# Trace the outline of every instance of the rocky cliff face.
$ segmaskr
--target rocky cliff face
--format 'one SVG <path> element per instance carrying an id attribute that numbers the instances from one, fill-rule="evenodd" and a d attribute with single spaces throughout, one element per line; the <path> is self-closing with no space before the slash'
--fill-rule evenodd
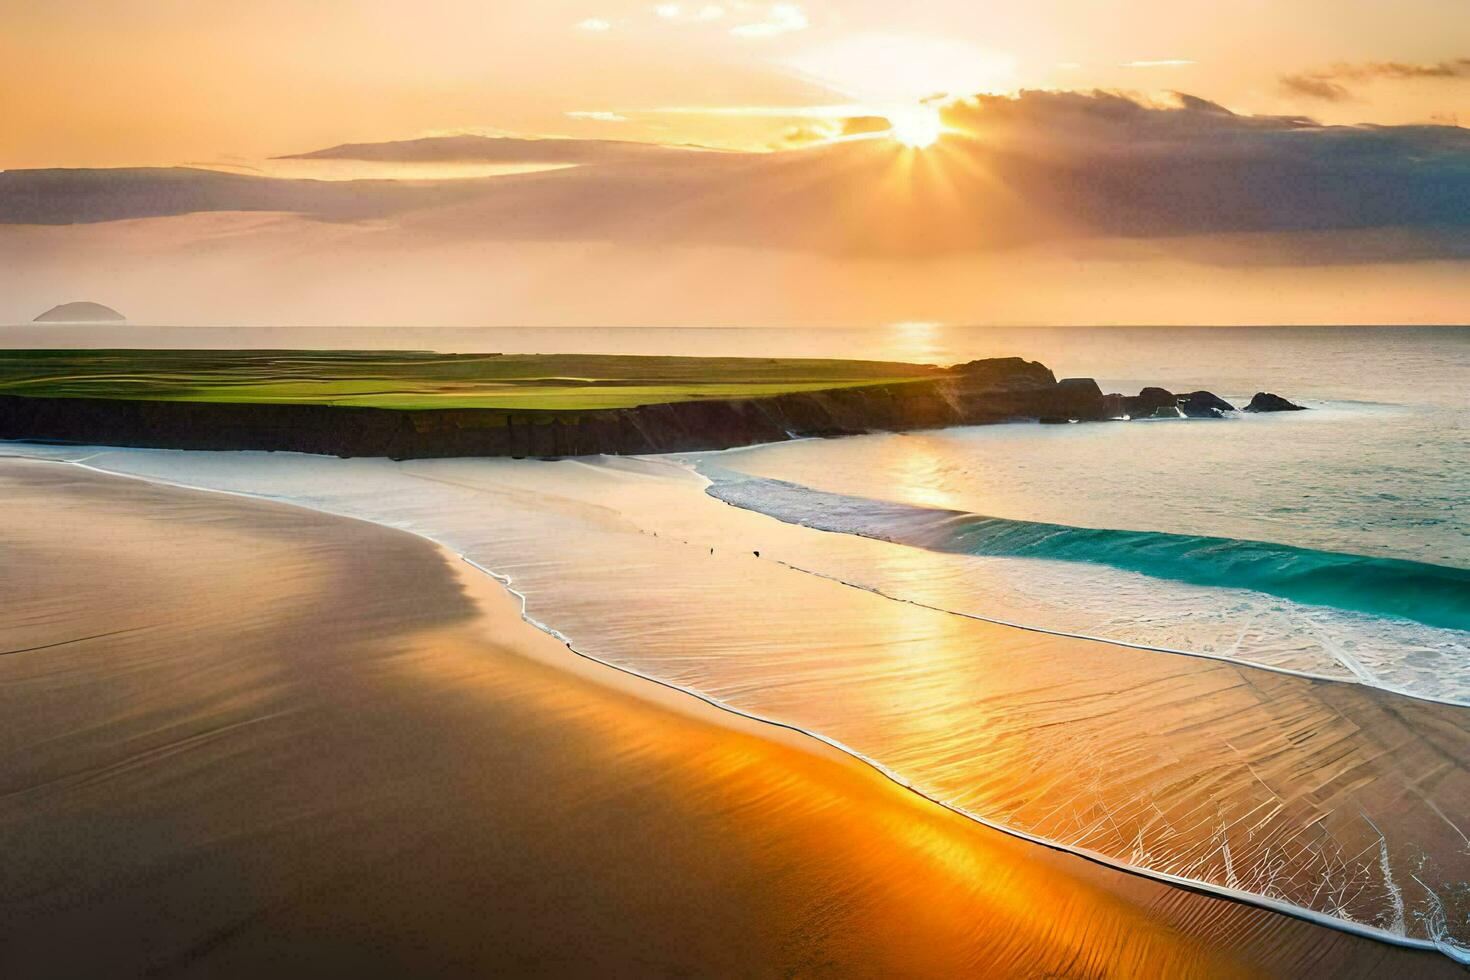
<path id="1" fill-rule="evenodd" d="M 0 439 L 41 440 L 79 444 L 205 450 L 273 450 L 344 456 L 379 456 L 405 459 L 464 456 L 546 457 L 597 454 L 639 454 L 722 449 L 799 438 L 935 428 L 1019 420 L 1096 421 L 1131 413 L 1129 408 L 1175 407 L 1177 397 L 1161 389 L 1147 389 L 1139 396 L 1104 395 L 1093 379 L 1057 379 L 1045 366 L 1016 357 L 961 364 L 936 377 L 882 385 L 795 393 L 755 399 L 706 400 L 584 412 L 468 409 L 406 411 L 351 407 L 51 398 L 0 397 Z"/>

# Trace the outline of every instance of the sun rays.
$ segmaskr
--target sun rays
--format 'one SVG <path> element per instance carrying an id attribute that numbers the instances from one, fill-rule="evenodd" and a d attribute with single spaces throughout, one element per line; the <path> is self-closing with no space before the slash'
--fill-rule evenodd
<path id="1" fill-rule="evenodd" d="M 888 135 L 902 145 L 911 149 L 921 150 L 932 146 L 943 134 L 943 124 L 939 109 L 933 105 L 922 103 L 896 110 L 889 110 L 885 115 L 891 125 Z"/>

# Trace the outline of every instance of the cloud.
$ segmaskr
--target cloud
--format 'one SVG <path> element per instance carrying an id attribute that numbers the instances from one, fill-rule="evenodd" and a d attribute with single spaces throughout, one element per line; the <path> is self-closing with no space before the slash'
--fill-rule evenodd
<path id="1" fill-rule="evenodd" d="M 775 3 L 770 6 L 767 18 L 763 20 L 739 25 L 731 28 L 730 33 L 738 37 L 751 38 L 764 38 L 804 30 L 810 26 L 810 19 L 802 7 L 793 3 Z"/>
<path id="2" fill-rule="evenodd" d="M 1187 148 L 1198 152 L 1206 135 L 1236 130 L 1273 132 L 1317 129 L 1312 120 L 1296 117 L 1238 115 L 1218 103 L 1186 93 L 1174 93 L 1172 104 L 1157 104 L 1114 92 L 1096 91 L 1022 91 L 1016 97 L 983 95 L 950 102 L 941 108 L 948 126 L 984 139 L 1001 139 L 1009 143 L 1041 144 L 1078 151 L 1178 152 Z M 1139 137 L 1161 142 L 1147 148 L 1129 145 Z"/>
<path id="3" fill-rule="evenodd" d="M 451 135 L 390 142 L 345 144 L 310 152 L 279 157 L 284 160 L 341 160 L 392 163 L 558 163 L 581 164 L 647 161 L 666 155 L 689 151 L 653 144 L 630 141 L 558 138 L 531 138 L 507 136 Z M 593 118 L 609 121 L 622 121 L 615 113 L 574 112 L 566 114 L 578 118 Z"/>
<path id="4" fill-rule="evenodd" d="M 1068 218 L 1069 234 L 1151 238 L 1180 236 L 1322 234 L 1310 247 L 1320 256 L 1330 250 L 1332 234 L 1391 229 L 1404 234 L 1382 240 L 1383 257 L 1470 254 L 1470 130 L 1412 126 L 1323 126 L 1303 117 L 1239 115 L 1212 101 L 1179 94 L 1176 106 L 1156 105 L 1105 92 L 1026 92 L 1017 98 L 977 97 L 944 108 L 946 125 L 975 136 L 987 172 L 1035 215 Z"/>
<path id="5" fill-rule="evenodd" d="M 595 121 L 610 122 L 625 122 L 629 121 L 628 117 L 614 112 L 602 110 L 592 110 L 590 111 L 568 111 L 564 114 L 570 118 Z"/>
<path id="6" fill-rule="evenodd" d="M 655 5 L 651 9 L 654 16 L 662 20 L 686 24 L 705 24 L 724 19 L 731 12 L 721 3 L 690 4 L 667 2 Z"/>
<path id="7" fill-rule="evenodd" d="M 1398 80 L 1427 78 L 1432 79 L 1457 78 L 1470 78 L 1470 58 L 1456 58 L 1429 64 L 1417 64 L 1397 62 L 1382 62 L 1358 64 L 1340 64 L 1333 67 L 1327 74 L 1332 77 L 1363 81 L 1382 78 Z"/>
<path id="8" fill-rule="evenodd" d="M 1343 83 L 1369 83 L 1374 81 L 1437 80 L 1470 79 L 1470 58 L 1454 58 L 1431 63 L 1381 62 L 1353 63 L 1339 63 L 1325 69 L 1284 75 L 1279 78 L 1279 85 L 1290 94 L 1331 102 L 1349 101 L 1353 94 Z"/>
<path id="9" fill-rule="evenodd" d="M 852 117 L 842 120 L 840 135 L 847 136 L 853 136 L 887 132 L 892 129 L 892 121 L 884 116 L 870 115 Z"/>
<path id="10" fill-rule="evenodd" d="M 722 2 L 685 3 L 668 0 L 648 6 L 615 22 L 603 17 L 593 17 L 582 20 L 575 25 L 578 30 L 596 33 L 606 33 L 618 26 L 626 28 L 646 28 L 650 26 L 728 30 L 735 37 L 756 39 L 771 37 L 807 29 L 811 23 L 809 15 L 800 4 L 793 2 L 756 3 L 751 0 L 729 0 Z M 734 21 L 734 25 L 726 28 L 722 25 Z"/>
<path id="11" fill-rule="evenodd" d="M 781 144 L 787 147 L 802 146 L 847 138 L 855 138 L 887 133 L 892 130 L 893 124 L 888 118 L 876 115 L 860 115 L 841 118 L 820 120 L 791 127 L 782 135 Z"/>
<path id="12" fill-rule="evenodd" d="M 1196 64 L 1195 61 L 1183 59 L 1162 59 L 1160 60 L 1141 60 L 1124 63 L 1120 67 L 1141 69 L 1182 67 Z"/>
<path id="13" fill-rule="evenodd" d="M 1324 126 L 1303 117 L 1239 115 L 1214 102 L 1185 94 L 1159 105 L 1108 92 L 1032 92 L 949 101 L 941 109 L 949 134 L 918 157 L 883 138 L 813 141 L 815 133 L 860 135 L 888 128 L 878 115 L 816 121 L 792 140 L 799 147 L 772 153 L 714 153 L 594 140 L 415 141 L 326 150 L 337 158 L 416 159 L 475 154 L 475 159 L 558 159 L 583 165 L 529 176 L 404 184 L 382 181 L 335 186 L 189 171 L 12 171 L 0 175 L 0 223 L 71 223 L 207 211 L 287 210 L 333 222 L 377 218 L 402 228 L 412 241 L 597 242 L 646 246 L 726 246 L 842 257 L 930 259 L 1033 245 L 1099 248 L 1103 242 L 1140 242 L 1221 265 L 1470 259 L 1470 130 L 1428 126 Z"/>
<path id="14" fill-rule="evenodd" d="M 816 143 L 828 142 L 840 133 L 835 124 L 819 122 L 816 123 L 795 125 L 788 128 L 783 132 L 777 141 L 771 144 L 772 149 L 776 149 L 805 146 Z"/>
<path id="15" fill-rule="evenodd" d="M 1344 86 L 1326 77 L 1307 74 L 1290 74 L 1279 76 L 1279 85 L 1287 94 L 1330 102 L 1341 102 L 1353 100 L 1352 93 Z"/>

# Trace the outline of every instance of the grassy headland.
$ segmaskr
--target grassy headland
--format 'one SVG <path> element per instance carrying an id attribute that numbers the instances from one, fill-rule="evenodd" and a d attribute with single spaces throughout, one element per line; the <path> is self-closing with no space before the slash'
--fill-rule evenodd
<path id="1" fill-rule="evenodd" d="M 722 449 L 795 438 L 918 429 L 1024 419 L 1101 419 L 1107 411 L 1101 391 L 1089 380 L 1058 381 L 1046 366 L 1016 358 L 988 359 L 948 368 L 889 362 L 800 359 L 649 357 L 597 355 L 444 355 L 424 352 L 192 351 L 0 351 L 0 439 L 177 449 L 291 451 L 332 455 L 413 458 L 456 456 L 550 456 L 653 453 Z"/>
<path id="2" fill-rule="evenodd" d="M 0 395 L 153 401 L 352 406 L 401 410 L 484 409 L 547 411 L 591 411 L 691 401 L 762 398 L 792 393 L 884 384 L 937 376 L 939 369 L 926 365 L 846 360 L 562 355 L 446 354 L 423 352 L 197 351 L 89 350 L 0 351 Z"/>

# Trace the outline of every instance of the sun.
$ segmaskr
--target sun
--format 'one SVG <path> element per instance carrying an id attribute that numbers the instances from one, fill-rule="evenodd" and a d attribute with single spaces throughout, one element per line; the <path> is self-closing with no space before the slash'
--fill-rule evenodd
<path id="1" fill-rule="evenodd" d="M 934 144 L 944 131 L 939 109 L 933 105 L 917 104 L 884 112 L 890 124 L 889 135 L 900 144 L 913 149 L 924 149 Z"/>

